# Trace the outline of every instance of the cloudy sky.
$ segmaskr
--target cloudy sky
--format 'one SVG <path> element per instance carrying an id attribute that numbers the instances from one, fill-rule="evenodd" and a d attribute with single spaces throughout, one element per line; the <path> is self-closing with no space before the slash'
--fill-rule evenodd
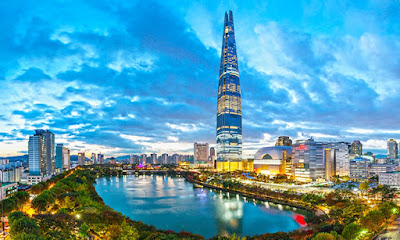
<path id="1" fill-rule="evenodd" d="M 36 128 L 49 129 L 55 133 L 57 142 L 66 144 L 73 150 L 100 151 L 110 155 L 120 155 L 130 153 L 155 153 L 191 152 L 195 141 L 215 144 L 217 87 L 224 12 L 231 9 L 234 15 L 242 94 L 244 151 L 250 153 L 262 146 L 272 145 L 278 136 L 287 135 L 294 139 L 304 139 L 310 136 L 322 141 L 352 141 L 360 138 L 365 148 L 380 152 L 385 152 L 387 138 L 400 139 L 400 1 L 365 0 L 357 1 L 284 1 L 280 0 L 260 1 L 136 1 L 116 0 L 58 1 L 0 1 L 0 156 L 16 155 L 27 152 L 28 138 Z"/>

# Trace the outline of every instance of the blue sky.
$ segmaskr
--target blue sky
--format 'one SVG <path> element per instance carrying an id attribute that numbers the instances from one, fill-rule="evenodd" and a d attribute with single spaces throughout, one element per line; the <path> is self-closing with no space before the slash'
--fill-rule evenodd
<path id="1" fill-rule="evenodd" d="M 387 138 L 400 139 L 400 91 L 398 87 L 400 79 L 400 1 L 319 1 L 126 1 L 122 0 L 80 1 L 33 1 L 0 1 L 0 105 L 0 156 L 14 155 L 27 152 L 27 140 L 36 128 L 51 129 L 56 135 L 57 142 L 65 143 L 73 150 L 100 151 L 110 155 L 137 153 L 158 153 L 191 152 L 195 141 L 215 144 L 217 83 L 224 11 L 232 9 L 234 16 L 242 93 L 244 151 L 250 154 L 260 147 L 271 145 L 279 135 L 288 135 L 293 139 L 304 139 L 310 136 L 322 141 L 352 141 L 359 138 L 367 149 L 384 152 Z"/>

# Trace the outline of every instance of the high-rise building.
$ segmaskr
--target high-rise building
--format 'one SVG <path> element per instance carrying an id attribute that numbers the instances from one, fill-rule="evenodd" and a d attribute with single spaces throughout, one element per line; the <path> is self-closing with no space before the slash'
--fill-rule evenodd
<path id="1" fill-rule="evenodd" d="M 146 154 L 142 154 L 141 156 L 141 160 L 142 164 L 146 164 L 147 162 L 147 155 Z"/>
<path id="2" fill-rule="evenodd" d="M 78 154 L 78 165 L 85 165 L 85 152 L 81 152 L 79 153 Z"/>
<path id="3" fill-rule="evenodd" d="M 168 155 L 169 154 L 165 153 L 163 154 L 162 155 L 161 160 L 161 164 L 168 164 Z"/>
<path id="4" fill-rule="evenodd" d="M 63 157 L 63 169 L 65 170 L 69 170 L 71 168 L 70 155 L 70 149 L 65 147 L 64 146 L 62 151 Z"/>
<path id="5" fill-rule="evenodd" d="M 388 159 L 392 160 L 397 159 L 398 159 L 398 146 L 397 142 L 393 139 L 389 139 L 387 142 L 387 155 Z"/>
<path id="6" fill-rule="evenodd" d="M 96 153 L 92 153 L 91 160 L 92 164 L 96 164 L 97 162 L 97 158 Z"/>
<path id="7" fill-rule="evenodd" d="M 216 139 L 217 145 L 217 169 L 231 171 L 239 168 L 242 157 L 242 119 L 241 94 L 238 63 L 236 49 L 234 26 L 232 11 L 229 11 L 229 15 L 225 12 L 225 16 L 223 32 L 223 39 L 221 53 L 221 58 L 219 76 L 219 78 L 217 112 L 217 135 Z"/>
<path id="8" fill-rule="evenodd" d="M 56 159 L 55 164 L 56 162 L 56 168 L 58 172 L 61 172 L 63 168 L 63 144 L 60 144 L 60 143 L 56 145 Z"/>
<path id="9" fill-rule="evenodd" d="M 349 176 L 350 172 L 350 167 L 349 148 L 350 144 L 346 142 L 330 142 L 326 144 L 325 149 L 325 159 L 326 165 L 328 160 L 332 161 L 331 162 L 331 165 L 327 165 L 325 166 L 330 166 L 332 168 L 326 168 L 326 176 L 330 175 L 325 179 L 328 179 L 333 176 Z M 330 156 L 326 155 L 330 153 Z"/>
<path id="10" fill-rule="evenodd" d="M 104 164 L 104 154 L 99 153 L 98 156 L 98 163 L 100 164 Z"/>
<path id="11" fill-rule="evenodd" d="M 157 154 L 156 153 L 152 153 L 154 154 L 151 154 L 151 163 L 153 164 L 157 164 L 158 162 L 157 158 Z"/>
<path id="12" fill-rule="evenodd" d="M 326 176 L 325 171 L 325 161 L 324 157 L 325 153 L 325 143 L 321 142 L 316 142 L 312 139 L 307 140 L 298 140 L 293 144 L 292 153 L 292 172 L 296 180 L 303 181 L 314 181 L 320 179 L 325 179 Z"/>
<path id="13" fill-rule="evenodd" d="M 195 142 L 194 145 L 194 161 L 195 163 L 202 162 L 207 162 L 209 157 L 209 144 L 207 143 L 199 143 Z"/>
<path id="14" fill-rule="evenodd" d="M 359 140 L 355 140 L 351 145 L 350 152 L 350 154 L 353 154 L 361 156 L 362 154 L 362 144 Z"/>
<path id="15" fill-rule="evenodd" d="M 39 129 L 36 132 L 34 136 L 30 136 L 28 144 L 28 154 L 30 171 L 30 175 L 40 176 L 38 175 L 46 176 L 50 175 L 54 172 L 55 168 L 55 139 L 54 135 L 51 131 Z"/>
<path id="16" fill-rule="evenodd" d="M 292 146 L 292 140 L 287 136 L 280 136 L 277 140 L 275 146 Z"/>

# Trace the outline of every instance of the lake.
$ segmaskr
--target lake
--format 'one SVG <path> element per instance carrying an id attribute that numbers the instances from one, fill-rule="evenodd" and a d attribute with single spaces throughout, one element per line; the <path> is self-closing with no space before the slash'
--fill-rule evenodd
<path id="1" fill-rule="evenodd" d="M 217 235 L 230 235 L 234 233 L 241 236 L 276 232 L 281 231 L 291 231 L 301 227 L 304 212 L 297 210 L 292 207 L 249 199 L 236 195 L 205 188 L 197 188 L 183 178 L 159 175 L 142 175 L 138 176 L 132 175 L 117 177 L 106 177 L 98 179 L 95 185 L 96 190 L 103 199 L 105 203 L 115 210 L 120 212 L 134 220 L 139 220 L 147 224 L 151 224 L 161 229 L 179 232 L 183 230 L 202 235 L 207 238 Z"/>

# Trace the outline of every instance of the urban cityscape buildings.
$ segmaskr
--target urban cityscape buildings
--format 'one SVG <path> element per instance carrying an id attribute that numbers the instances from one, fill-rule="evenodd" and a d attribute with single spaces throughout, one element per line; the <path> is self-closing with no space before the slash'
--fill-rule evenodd
<path id="1" fill-rule="evenodd" d="M 292 140 L 287 136 L 280 136 L 277 140 L 275 146 L 292 146 Z"/>
<path id="2" fill-rule="evenodd" d="M 223 36 L 219 76 L 217 110 L 217 135 L 216 139 L 217 147 L 217 169 L 220 170 L 230 171 L 242 168 L 241 167 L 242 143 L 242 119 L 241 96 L 241 92 L 239 78 L 239 73 L 234 26 L 232 11 L 229 11 L 229 16 L 226 11 L 224 21 Z"/>
<path id="3" fill-rule="evenodd" d="M 355 140 L 351 145 L 350 155 L 351 154 L 358 155 L 362 155 L 362 144 L 359 140 Z"/>
<path id="4" fill-rule="evenodd" d="M 397 159 L 398 159 L 398 143 L 393 139 L 389 139 L 387 142 L 387 155 L 388 159 L 392 160 Z"/>
<path id="5" fill-rule="evenodd" d="M 207 143 L 199 143 L 195 142 L 194 145 L 194 162 L 196 163 L 203 162 L 207 162 L 209 159 L 209 154 L 210 156 L 209 149 L 209 144 Z"/>

